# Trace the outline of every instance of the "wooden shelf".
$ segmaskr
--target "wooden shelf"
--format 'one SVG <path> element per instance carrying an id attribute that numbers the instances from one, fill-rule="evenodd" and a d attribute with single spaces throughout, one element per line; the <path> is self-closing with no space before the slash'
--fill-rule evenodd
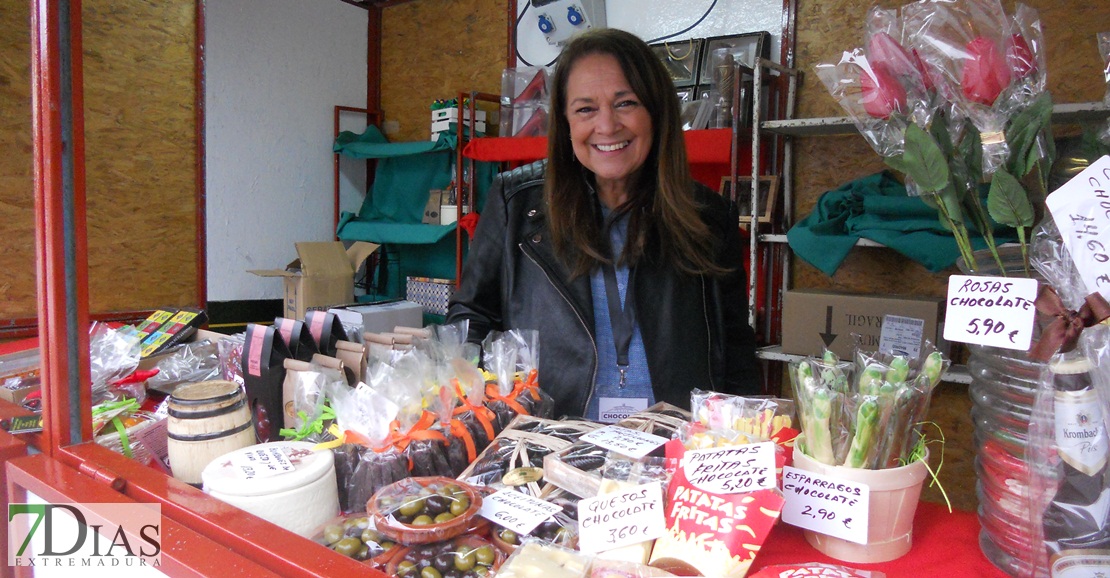
<path id="1" fill-rule="evenodd" d="M 786 362 L 799 361 L 804 360 L 807 356 L 783 353 L 781 346 L 777 345 L 763 347 L 756 350 L 756 354 L 758 358 L 768 360 Z M 942 381 L 947 382 L 965 384 L 971 384 L 971 377 L 965 365 L 952 365 L 942 376 Z"/>

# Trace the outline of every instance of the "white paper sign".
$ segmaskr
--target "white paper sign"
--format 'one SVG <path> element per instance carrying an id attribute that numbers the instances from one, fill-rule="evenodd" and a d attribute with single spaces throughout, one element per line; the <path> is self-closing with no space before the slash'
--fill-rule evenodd
<path id="1" fill-rule="evenodd" d="M 760 489 L 769 489 L 777 486 L 775 474 L 775 446 L 772 441 L 702 450 L 689 450 L 685 452 L 681 464 L 686 478 L 692 485 L 703 491 L 718 494 L 729 494 L 751 492 Z"/>
<path id="2" fill-rule="evenodd" d="M 231 458 L 232 465 L 241 477 L 248 479 L 270 477 L 293 471 L 296 469 L 279 446 L 272 446 L 267 448 L 255 449 L 234 454 Z"/>
<path id="3" fill-rule="evenodd" d="M 627 491 L 582 499 L 578 505 L 579 535 L 579 549 L 588 552 L 601 552 L 658 538 L 664 534 L 665 528 L 662 488 L 658 481 L 634 487 Z"/>
<path id="4" fill-rule="evenodd" d="M 860 544 L 867 544 L 869 517 L 869 486 L 787 466 L 783 470 L 783 491 L 785 502 L 781 513 L 783 521 L 799 527 Z"/>
<path id="5" fill-rule="evenodd" d="M 542 522 L 563 509 L 559 506 L 524 493 L 509 489 L 502 489 L 491 495 L 484 498 L 478 515 L 513 531 L 520 535 L 525 535 L 530 533 Z"/>
<path id="6" fill-rule="evenodd" d="M 667 442 L 665 438 L 648 433 L 612 425 L 599 428 L 583 435 L 580 439 L 604 448 L 635 459 L 642 458 Z"/>
<path id="7" fill-rule="evenodd" d="M 949 279 L 944 334 L 945 340 L 1027 351 L 1031 342 L 1036 311 L 1034 304 L 1038 290 L 1038 280 L 1023 278 L 952 275 Z"/>
<path id="8" fill-rule="evenodd" d="M 1046 203 L 1077 268 L 1083 279 L 1088 292 L 1099 292 L 1110 301 L 1110 156 L 1103 156 L 1047 197 Z"/>

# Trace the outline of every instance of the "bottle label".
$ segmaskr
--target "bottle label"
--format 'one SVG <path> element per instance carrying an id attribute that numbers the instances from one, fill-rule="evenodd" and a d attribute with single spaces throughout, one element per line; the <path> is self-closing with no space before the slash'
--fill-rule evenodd
<path id="1" fill-rule="evenodd" d="M 1065 550 L 1052 557 L 1051 562 L 1050 575 L 1054 578 L 1087 578 L 1110 574 L 1110 552 L 1103 550 Z"/>
<path id="2" fill-rule="evenodd" d="M 1055 439 L 1059 454 L 1063 461 L 1079 471 L 1089 476 L 1096 474 L 1106 466 L 1108 446 L 1106 431 L 1104 427 L 1102 408 L 1096 391 L 1092 389 L 1076 391 L 1055 391 Z"/>

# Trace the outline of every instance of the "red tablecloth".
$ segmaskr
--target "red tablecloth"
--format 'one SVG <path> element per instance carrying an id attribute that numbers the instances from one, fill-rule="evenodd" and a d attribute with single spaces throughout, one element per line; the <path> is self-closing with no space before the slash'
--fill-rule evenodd
<path id="1" fill-rule="evenodd" d="M 955 578 L 971 577 L 982 578 L 1007 578 L 1007 574 L 997 569 L 981 552 L 978 541 L 980 525 L 974 513 L 954 511 L 950 514 L 944 505 L 922 502 L 918 506 L 914 524 L 912 549 L 907 555 L 894 561 L 878 564 L 862 564 L 842 562 L 821 554 L 806 542 L 801 530 L 780 521 L 764 544 L 752 566 L 752 572 L 763 567 L 776 564 L 807 562 L 819 562 L 842 565 L 865 570 L 881 570 L 889 578 L 923 578 L 932 577 Z"/>

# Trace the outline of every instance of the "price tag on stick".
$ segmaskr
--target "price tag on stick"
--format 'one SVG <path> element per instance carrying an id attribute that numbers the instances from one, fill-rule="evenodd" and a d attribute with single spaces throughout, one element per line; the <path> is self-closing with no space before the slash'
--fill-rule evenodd
<path id="1" fill-rule="evenodd" d="M 231 455 L 232 465 L 237 468 L 239 476 L 248 479 L 270 477 L 289 472 L 295 471 L 295 467 L 285 454 L 280 446 L 271 446 L 266 448 L 252 449 Z"/>
<path id="2" fill-rule="evenodd" d="M 783 492 L 785 500 L 781 515 L 783 521 L 799 527 L 860 544 L 866 544 L 868 533 L 870 488 L 865 485 L 787 466 L 783 470 Z"/>
<path id="3" fill-rule="evenodd" d="M 579 547 L 582 551 L 593 552 L 605 551 L 658 538 L 666 532 L 661 484 L 656 482 L 637 486 L 627 491 L 582 499 L 579 503 Z"/>
<path id="4" fill-rule="evenodd" d="M 542 522 L 563 509 L 559 506 L 524 493 L 509 489 L 503 489 L 483 499 L 479 515 L 521 535 L 529 534 Z"/>
<path id="5" fill-rule="evenodd" d="M 1110 156 L 1103 156 L 1047 197 L 1046 203 L 1074 262 L 1083 279 L 1088 292 L 1098 291 L 1105 299 L 1110 300 Z"/>
<path id="6" fill-rule="evenodd" d="M 1031 342 L 1036 312 L 1034 304 L 1038 290 L 1038 280 L 1021 278 L 951 275 L 949 279 L 944 335 L 945 340 L 1024 351 L 1028 350 Z"/>
<path id="7" fill-rule="evenodd" d="M 668 441 L 667 439 L 656 435 L 614 425 L 599 428 L 584 435 L 579 439 L 635 459 L 641 459 Z"/>

